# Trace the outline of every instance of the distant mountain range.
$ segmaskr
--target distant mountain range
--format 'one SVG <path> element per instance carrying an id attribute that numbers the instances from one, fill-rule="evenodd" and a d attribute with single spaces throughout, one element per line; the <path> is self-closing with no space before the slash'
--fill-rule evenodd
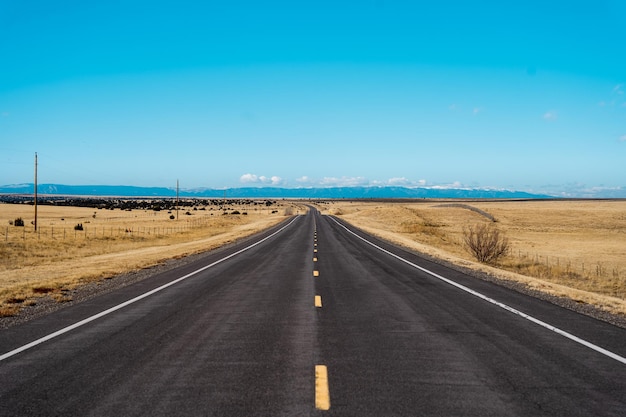
<path id="1" fill-rule="evenodd" d="M 179 197 L 216 198 L 275 198 L 320 199 L 461 199 L 539 199 L 554 198 L 554 196 L 535 194 L 520 191 L 477 189 L 383 187 L 355 187 L 309 188 L 243 187 L 245 188 L 213 189 L 204 188 L 179 190 Z M 79 185 L 39 184 L 37 188 L 40 195 L 133 197 L 176 197 L 176 188 L 102 185 Z M 33 184 L 20 184 L 0 186 L 0 194 L 33 194 Z"/>

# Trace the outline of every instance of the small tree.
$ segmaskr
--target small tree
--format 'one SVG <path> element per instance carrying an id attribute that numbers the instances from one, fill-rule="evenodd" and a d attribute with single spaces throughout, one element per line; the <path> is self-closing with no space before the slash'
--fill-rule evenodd
<path id="1" fill-rule="evenodd" d="M 507 254 L 509 250 L 509 243 L 508 238 L 501 233 L 494 225 L 478 224 L 464 229 L 463 234 L 463 238 L 465 246 L 469 253 L 475 257 L 480 262 L 490 264 L 496 263 L 499 259 Z"/>
<path id="2" fill-rule="evenodd" d="M 13 223 L 15 227 L 24 227 L 24 220 L 20 217 L 19 217 L 15 219 Z"/>

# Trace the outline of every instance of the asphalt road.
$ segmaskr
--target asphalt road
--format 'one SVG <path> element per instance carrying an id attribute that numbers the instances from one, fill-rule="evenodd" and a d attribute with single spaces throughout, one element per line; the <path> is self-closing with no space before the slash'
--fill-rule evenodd
<path id="1" fill-rule="evenodd" d="M 350 232 L 333 218 L 312 212 L 236 246 L 208 253 L 198 261 L 29 322 L 0 331 L 0 416 L 58 415 L 103 415 L 301 416 L 626 416 L 626 334 L 625 330 L 497 286 L 425 260 L 358 232 Z"/>

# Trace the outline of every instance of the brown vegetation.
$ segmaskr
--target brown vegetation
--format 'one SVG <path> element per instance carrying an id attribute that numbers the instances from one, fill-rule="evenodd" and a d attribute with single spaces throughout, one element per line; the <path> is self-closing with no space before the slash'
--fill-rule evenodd
<path id="1" fill-rule="evenodd" d="M 490 264 L 494 264 L 508 253 L 509 249 L 509 241 L 494 225 L 480 224 L 467 226 L 463 232 L 463 239 L 467 250 L 480 262 Z"/>

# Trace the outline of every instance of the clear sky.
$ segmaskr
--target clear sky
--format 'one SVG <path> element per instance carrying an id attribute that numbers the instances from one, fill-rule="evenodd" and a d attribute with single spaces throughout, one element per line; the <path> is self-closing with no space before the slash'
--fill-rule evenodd
<path id="1" fill-rule="evenodd" d="M 288 187 L 361 185 L 448 186 L 498 188 L 568 195 L 587 195 L 626 187 L 626 1 L 395 1 L 373 0 L 347 1 L 211 1 L 23 1 L 0 0 L 0 185 L 32 182 L 34 153 L 39 153 L 39 183 L 175 186 L 177 178 L 183 188 L 207 187 L 214 188 L 270 185 Z"/>

